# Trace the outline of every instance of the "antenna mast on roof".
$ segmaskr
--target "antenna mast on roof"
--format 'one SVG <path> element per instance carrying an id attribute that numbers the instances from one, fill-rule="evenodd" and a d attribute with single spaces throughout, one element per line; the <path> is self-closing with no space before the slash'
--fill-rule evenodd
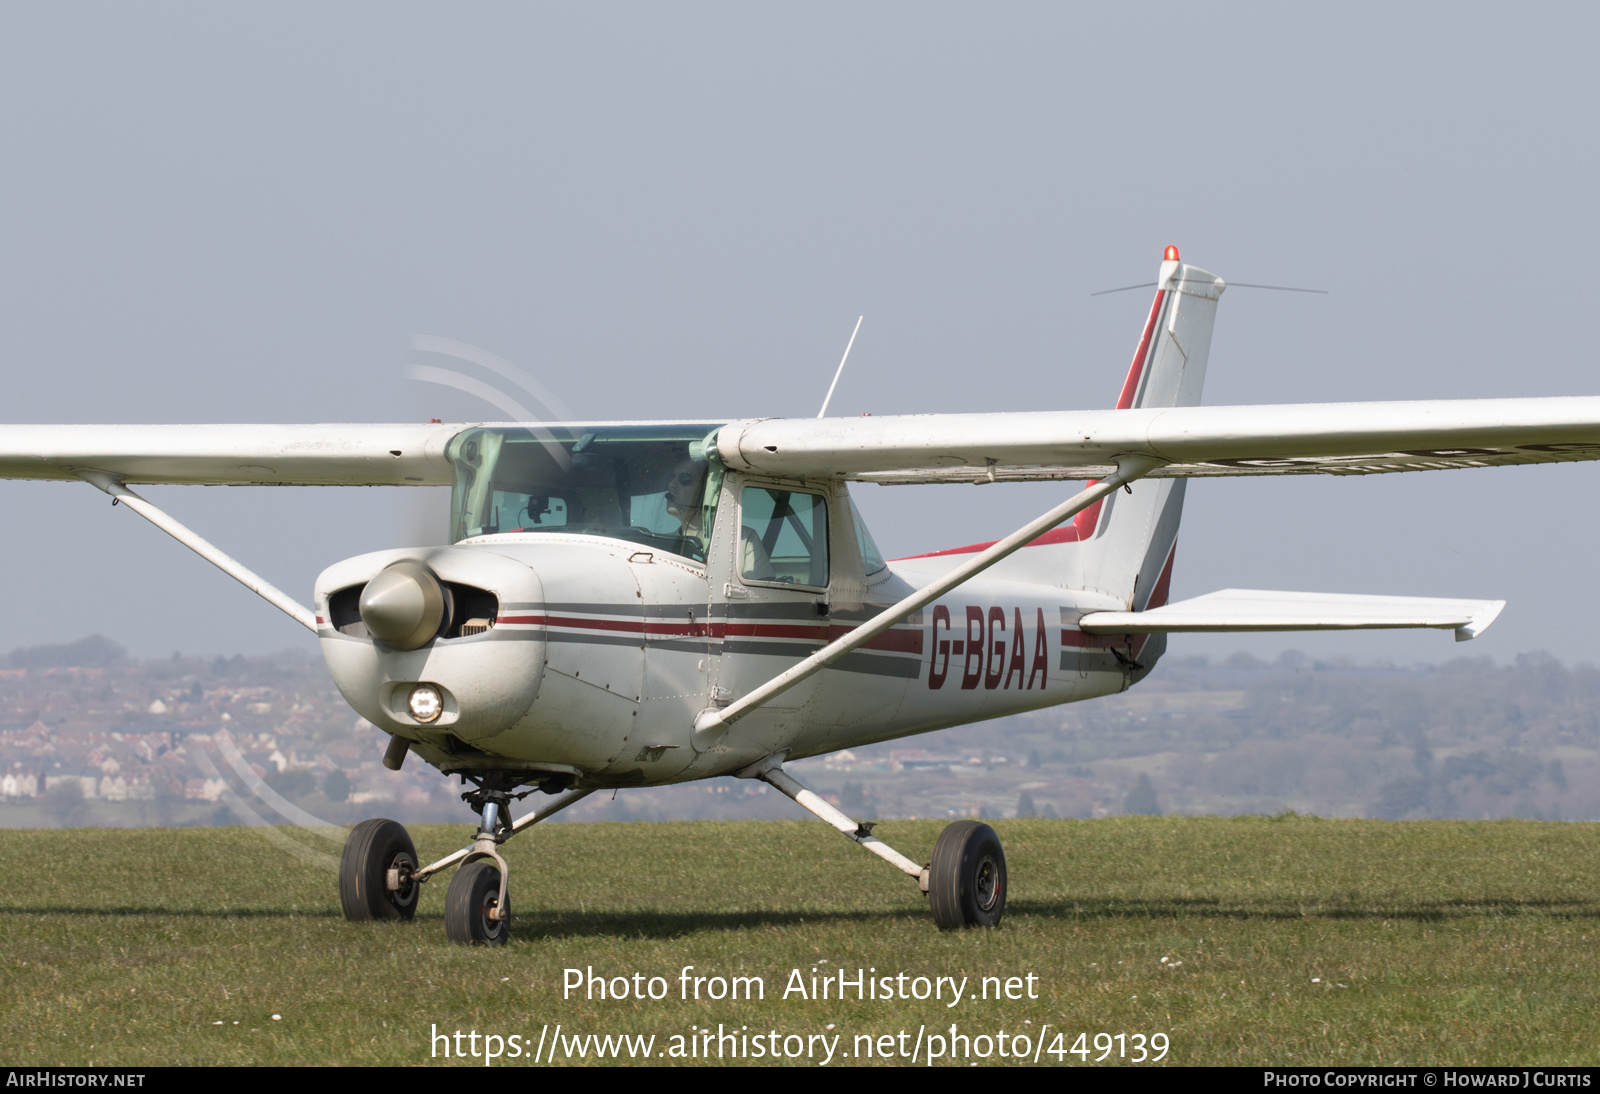
<path id="1" fill-rule="evenodd" d="M 855 326 L 843 356 L 817 416 L 818 420 L 823 418 L 842 372 L 864 317 L 860 316 Z"/>

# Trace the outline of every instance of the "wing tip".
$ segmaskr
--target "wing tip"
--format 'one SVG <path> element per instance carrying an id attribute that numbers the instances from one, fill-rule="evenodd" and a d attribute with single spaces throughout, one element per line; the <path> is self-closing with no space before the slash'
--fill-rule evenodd
<path id="1" fill-rule="evenodd" d="M 1468 623 L 1455 629 L 1455 640 L 1459 642 L 1471 640 L 1483 632 L 1496 620 L 1507 603 L 1503 600 L 1484 602 L 1482 608 L 1472 617 Z"/>

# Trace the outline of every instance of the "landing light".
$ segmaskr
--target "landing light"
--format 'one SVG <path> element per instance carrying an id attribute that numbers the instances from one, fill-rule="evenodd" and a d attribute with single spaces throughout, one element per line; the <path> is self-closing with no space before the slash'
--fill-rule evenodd
<path id="1" fill-rule="evenodd" d="M 436 720 L 442 712 L 442 699 L 439 689 L 429 684 L 420 684 L 411 690 L 408 700 L 408 706 L 411 714 L 419 723 L 430 723 Z"/>

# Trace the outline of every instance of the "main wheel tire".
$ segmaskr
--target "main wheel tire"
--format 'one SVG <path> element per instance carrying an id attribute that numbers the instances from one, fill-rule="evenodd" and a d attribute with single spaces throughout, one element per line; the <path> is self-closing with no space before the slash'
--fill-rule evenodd
<path id="1" fill-rule="evenodd" d="M 991 827 L 976 821 L 966 820 L 953 823 L 942 832 L 936 844 L 930 866 L 930 905 L 937 926 L 944 931 L 970 927 L 996 927 L 1002 918 L 1007 884 L 1006 863 L 1000 840 Z"/>
<path id="2" fill-rule="evenodd" d="M 466 944 L 504 945 L 509 933 L 507 920 L 490 918 L 490 912 L 498 906 L 501 875 L 499 868 L 488 860 L 477 860 L 460 867 L 452 879 L 446 895 L 445 924 L 449 941 Z"/>
<path id="3" fill-rule="evenodd" d="M 418 863 L 414 845 L 405 828 L 397 822 L 385 819 L 370 819 L 357 825 L 351 832 L 344 846 L 340 862 L 339 887 L 342 909 L 347 920 L 410 920 L 414 917 L 420 885 L 411 880 L 398 890 L 389 890 L 387 882 L 388 870 L 404 865 L 414 871 Z"/>

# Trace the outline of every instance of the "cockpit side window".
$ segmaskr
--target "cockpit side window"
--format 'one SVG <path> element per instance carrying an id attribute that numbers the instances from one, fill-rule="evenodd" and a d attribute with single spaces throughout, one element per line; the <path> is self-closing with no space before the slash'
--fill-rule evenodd
<path id="1" fill-rule="evenodd" d="M 741 498 L 741 526 L 740 577 L 747 581 L 825 588 L 829 582 L 827 506 L 824 495 L 752 484 L 744 486 Z"/>
<path id="2" fill-rule="evenodd" d="M 849 501 L 852 520 L 855 530 L 857 545 L 866 575 L 870 576 L 886 569 L 887 564 L 866 526 L 861 514 L 852 496 Z"/>

